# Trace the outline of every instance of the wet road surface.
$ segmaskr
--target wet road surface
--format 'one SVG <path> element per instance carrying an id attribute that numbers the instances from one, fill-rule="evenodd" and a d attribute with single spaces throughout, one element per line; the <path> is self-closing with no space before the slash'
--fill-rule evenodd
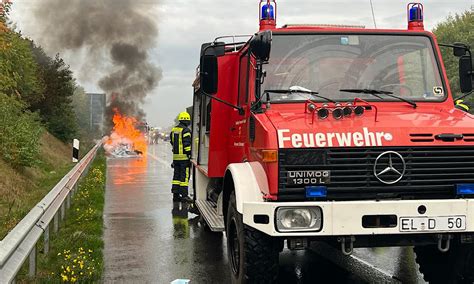
<path id="1" fill-rule="evenodd" d="M 226 250 L 226 240 L 223 234 L 211 233 L 203 229 L 198 216 L 189 212 L 187 207 L 180 203 L 173 203 L 170 188 L 172 173 L 170 148 L 167 143 L 149 146 L 148 156 L 138 159 L 108 159 L 106 198 L 104 213 L 104 255 L 105 261 L 104 282 L 169 283 L 176 279 L 190 279 L 192 283 L 229 283 L 229 271 Z M 347 258 L 331 248 L 323 245 L 314 247 L 314 251 L 290 251 L 286 249 L 280 254 L 280 274 L 279 283 L 346 283 L 388 282 L 423 283 L 414 263 L 412 250 L 396 248 L 364 249 L 357 250 L 354 257 Z"/>

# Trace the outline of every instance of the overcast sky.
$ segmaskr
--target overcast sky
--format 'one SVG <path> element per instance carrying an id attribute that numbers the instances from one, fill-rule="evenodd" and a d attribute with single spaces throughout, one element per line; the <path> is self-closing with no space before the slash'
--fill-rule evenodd
<path id="1" fill-rule="evenodd" d="M 158 86 L 147 98 L 144 107 L 147 114 L 147 120 L 154 126 L 169 126 L 177 114 L 192 103 L 192 85 L 195 75 L 195 70 L 199 62 L 199 54 L 201 43 L 214 40 L 216 36 L 238 34 L 252 34 L 258 30 L 258 1 L 252 0 L 225 1 L 218 0 L 136 0 L 137 5 L 149 5 L 156 15 L 156 20 L 160 33 L 156 49 L 152 51 L 153 62 L 163 70 L 163 77 Z M 374 27 L 369 0 L 338 0 L 334 1 L 300 0 L 279 0 L 278 5 L 278 26 L 290 23 L 354 24 Z M 406 4 L 412 1 L 386 0 L 373 0 L 377 28 L 406 28 Z M 425 5 L 425 28 L 430 30 L 449 15 L 469 10 L 474 4 L 474 0 L 429 0 L 421 2 Z M 41 44 L 41 39 L 35 36 L 35 24 L 30 14 L 35 5 L 41 5 L 41 0 L 14 0 L 12 19 L 23 33 Z M 89 92 L 101 91 L 96 85 L 97 78 L 82 75 L 78 81 Z M 62 55 L 74 71 L 79 70 L 81 65 L 81 54 L 63 53 Z M 123 13 L 117 17 L 126 17 Z M 51 54 L 58 51 L 49 50 Z"/>

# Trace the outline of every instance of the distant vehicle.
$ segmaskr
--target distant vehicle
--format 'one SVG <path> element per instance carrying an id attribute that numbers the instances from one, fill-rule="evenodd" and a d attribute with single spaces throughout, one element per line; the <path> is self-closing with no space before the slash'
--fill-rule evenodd
<path id="1" fill-rule="evenodd" d="M 276 29 L 276 2 L 264 0 L 260 5 L 260 32 L 241 41 L 239 36 L 223 37 L 202 45 L 200 62 L 194 86 L 193 128 L 192 168 L 195 203 L 211 231 L 225 231 L 232 283 L 274 282 L 277 278 L 279 255 L 285 244 L 291 250 L 306 249 L 313 241 L 324 241 L 341 249 L 348 256 L 355 247 L 414 246 L 418 262 L 426 280 L 442 283 L 474 283 L 474 117 L 455 107 L 438 45 L 433 34 L 423 29 L 423 5 L 414 3 L 408 5 L 408 30 L 370 29 L 352 26 L 308 25 L 287 25 Z M 472 57 L 467 44 L 449 45 L 459 57 L 460 88 L 467 94 L 472 90 Z"/>

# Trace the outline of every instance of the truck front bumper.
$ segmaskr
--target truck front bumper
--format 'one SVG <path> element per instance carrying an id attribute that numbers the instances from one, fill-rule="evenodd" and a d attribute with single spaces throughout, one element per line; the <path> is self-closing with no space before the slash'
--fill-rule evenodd
<path id="1" fill-rule="evenodd" d="M 243 222 L 247 225 L 272 236 L 339 236 L 362 235 L 386 235 L 426 233 L 443 233 L 452 232 L 459 233 L 474 232 L 474 200 L 464 199 L 453 199 L 449 200 L 419 200 L 397 201 L 353 201 L 309 202 L 253 202 L 243 203 Z M 311 232 L 302 231 L 282 232 L 278 231 L 276 225 L 276 210 L 280 207 L 307 207 L 309 206 L 316 206 L 321 208 L 322 214 L 322 226 L 320 230 Z M 399 218 L 414 217 L 441 217 L 444 216 L 465 216 L 466 224 L 465 229 L 454 231 L 436 231 L 402 232 L 400 226 Z M 365 215 L 397 215 L 397 221 L 395 227 L 364 228 L 362 220 Z M 258 215 L 268 216 L 268 222 L 261 222 L 262 218 Z M 420 206 L 426 207 L 426 211 L 423 215 L 419 211 Z"/>

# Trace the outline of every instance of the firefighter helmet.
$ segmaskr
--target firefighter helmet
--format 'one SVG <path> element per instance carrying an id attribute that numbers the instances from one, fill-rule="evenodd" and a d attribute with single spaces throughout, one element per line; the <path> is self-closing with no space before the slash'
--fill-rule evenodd
<path id="1" fill-rule="evenodd" d="M 185 112 L 181 112 L 178 117 L 178 120 L 181 121 L 190 121 L 191 119 L 189 113 Z"/>

